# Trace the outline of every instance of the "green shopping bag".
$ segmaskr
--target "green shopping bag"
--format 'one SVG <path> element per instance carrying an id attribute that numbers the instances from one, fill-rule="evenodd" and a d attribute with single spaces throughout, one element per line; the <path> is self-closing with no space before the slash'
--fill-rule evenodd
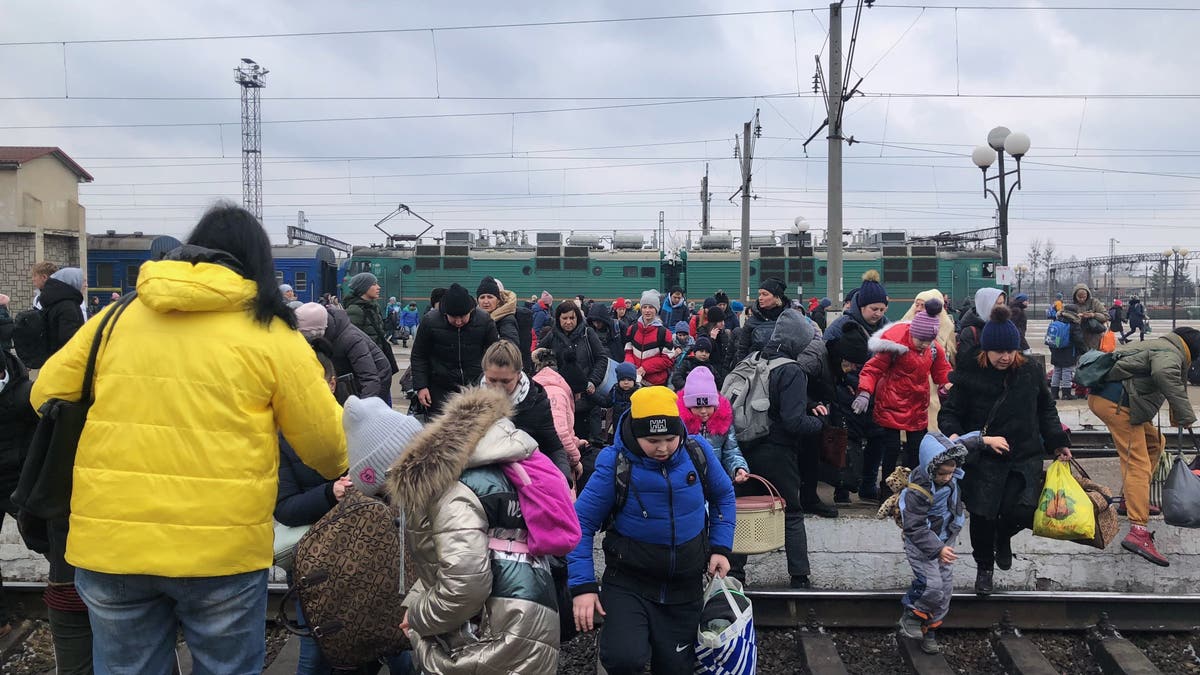
<path id="1" fill-rule="evenodd" d="M 1055 461 L 1050 466 L 1034 517 L 1034 535 L 1063 540 L 1092 540 L 1095 534 L 1095 521 L 1093 504 L 1087 494 L 1072 475 L 1067 461 Z"/>

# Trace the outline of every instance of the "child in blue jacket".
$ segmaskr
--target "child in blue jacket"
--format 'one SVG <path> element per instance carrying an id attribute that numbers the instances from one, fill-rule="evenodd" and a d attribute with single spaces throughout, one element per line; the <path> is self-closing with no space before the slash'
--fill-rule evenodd
<path id="1" fill-rule="evenodd" d="M 599 660 L 609 674 L 642 673 L 648 663 L 654 673 L 691 673 L 695 667 L 694 643 L 701 613 L 705 572 L 723 577 L 728 571 L 735 516 L 735 498 L 730 480 L 709 443 L 700 436 L 692 437 L 707 461 L 702 473 L 685 447 L 686 432 L 680 419 L 675 393 L 661 385 L 640 389 L 632 395 L 630 411 L 620 419 L 613 445 L 603 450 L 596 460 L 595 471 L 575 505 L 584 537 L 567 559 L 576 628 L 584 632 L 592 629 L 596 612 L 606 617 L 599 639 Z M 605 572 L 601 584 L 596 583 L 593 558 L 593 537 L 604 526 Z M 624 504 L 618 504 L 617 478 L 622 466 L 628 467 Z"/>
<path id="2" fill-rule="evenodd" d="M 900 492 L 899 508 L 902 519 L 904 549 L 915 576 L 911 588 L 901 599 L 905 609 L 899 623 L 899 632 L 905 637 L 922 641 L 921 650 L 931 654 L 941 653 L 935 633 L 948 612 L 953 588 L 952 565 L 957 559 L 954 544 L 964 522 L 964 507 L 959 482 L 965 476 L 962 468 L 969 449 L 978 450 L 985 444 L 977 431 L 952 440 L 937 432 L 930 432 L 919 445 L 919 464 L 911 472 L 908 486 Z"/>

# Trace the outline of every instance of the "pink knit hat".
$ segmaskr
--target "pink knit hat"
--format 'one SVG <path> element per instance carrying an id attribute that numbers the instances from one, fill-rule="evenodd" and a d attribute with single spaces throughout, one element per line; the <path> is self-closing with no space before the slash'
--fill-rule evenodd
<path id="1" fill-rule="evenodd" d="M 327 327 L 329 315 L 325 307 L 317 303 L 305 303 L 295 310 L 299 330 L 306 339 L 312 340 L 323 336 Z"/>
<path id="2" fill-rule="evenodd" d="M 707 366 L 697 366 L 688 374 L 683 391 L 684 393 L 683 399 L 686 407 L 711 406 L 718 406 L 720 395 L 717 389 L 712 371 Z"/>
<path id="3" fill-rule="evenodd" d="M 913 338 L 925 341 L 932 341 L 938 334 L 940 326 L 940 315 L 943 309 L 942 303 L 935 298 L 925 301 L 924 310 L 916 313 L 911 322 L 910 333 Z"/>

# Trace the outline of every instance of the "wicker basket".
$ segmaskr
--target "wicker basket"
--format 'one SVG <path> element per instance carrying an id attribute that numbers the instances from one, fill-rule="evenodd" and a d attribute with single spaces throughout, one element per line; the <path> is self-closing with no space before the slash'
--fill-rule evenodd
<path id="1" fill-rule="evenodd" d="M 736 521 L 732 551 L 737 554 L 759 554 L 782 548 L 784 544 L 785 503 L 779 492 L 770 482 L 758 475 L 751 474 L 750 478 L 757 480 L 767 487 L 768 495 L 740 497 L 736 499 Z"/>

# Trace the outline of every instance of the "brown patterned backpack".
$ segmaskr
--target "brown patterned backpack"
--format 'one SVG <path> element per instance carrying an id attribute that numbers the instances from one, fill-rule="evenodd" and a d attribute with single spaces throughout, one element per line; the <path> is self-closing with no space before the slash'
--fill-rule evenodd
<path id="1" fill-rule="evenodd" d="M 296 547 L 292 584 L 280 605 L 278 621 L 296 635 L 314 637 L 327 661 L 335 668 L 353 668 L 408 649 L 410 645 L 400 628 L 404 611 L 401 605 L 408 584 L 415 582 L 410 556 L 404 554 L 403 527 L 398 524 L 396 512 L 381 500 L 349 488 L 342 500 L 313 526 L 300 540 Z M 297 595 L 307 626 L 303 627 L 285 615 Z"/>

